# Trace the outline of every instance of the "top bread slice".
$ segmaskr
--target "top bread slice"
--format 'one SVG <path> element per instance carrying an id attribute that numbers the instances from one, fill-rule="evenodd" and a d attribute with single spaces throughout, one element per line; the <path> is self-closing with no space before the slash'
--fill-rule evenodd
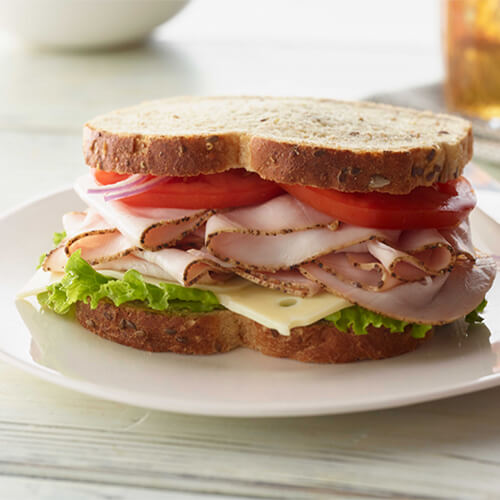
<path id="1" fill-rule="evenodd" d="M 89 166 L 108 171 L 174 176 L 190 176 L 220 172 L 233 168 L 242 168 L 256 172 L 263 178 L 282 183 L 307 185 L 349 192 L 377 191 L 404 195 L 419 186 L 427 186 L 457 178 L 472 156 L 472 132 L 470 123 L 457 117 L 367 102 L 344 102 L 327 99 L 274 97 L 178 97 L 148 102 L 99 116 L 85 124 L 83 146 L 85 160 Z"/>

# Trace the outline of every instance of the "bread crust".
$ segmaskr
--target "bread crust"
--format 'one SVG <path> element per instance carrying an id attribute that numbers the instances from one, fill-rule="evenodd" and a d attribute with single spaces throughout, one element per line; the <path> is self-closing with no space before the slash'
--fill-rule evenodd
<path id="1" fill-rule="evenodd" d="M 157 101 L 103 115 L 84 125 L 83 150 L 86 163 L 93 168 L 132 174 L 136 173 L 172 176 L 188 176 L 216 173 L 237 167 L 256 172 L 262 177 L 276 182 L 330 188 L 346 192 L 364 192 L 377 191 L 404 195 L 419 186 L 429 186 L 437 182 L 446 182 L 461 175 L 464 167 L 472 157 L 472 128 L 469 122 L 456 117 L 371 103 L 350 103 L 325 99 L 233 97 L 220 98 L 176 98 Z M 216 119 L 207 113 L 206 126 L 188 127 L 194 111 L 204 106 L 219 112 Z M 169 113 L 182 121 L 183 110 L 186 114 L 184 128 L 176 128 L 178 120 L 162 120 Z M 309 138 L 304 130 L 295 133 L 293 124 L 313 131 Z M 334 113 L 338 107 L 343 121 L 335 121 Z M 240 108 L 245 108 L 240 118 L 233 118 Z M 281 114 L 288 125 L 280 127 Z M 400 134 L 397 127 L 398 120 L 404 125 Z M 271 110 L 265 117 L 268 106 Z M 150 126 L 156 120 L 156 126 Z"/>
<path id="2" fill-rule="evenodd" d="M 241 346 L 253 349 L 269 356 L 294 359 L 302 362 L 325 363 L 344 363 L 362 360 L 374 360 L 396 356 L 413 350 L 432 337 L 433 329 L 422 339 L 412 338 L 409 327 L 402 333 L 392 333 L 384 328 L 369 327 L 367 335 L 359 335 L 339 331 L 328 321 L 320 321 L 310 326 L 293 328 L 290 336 L 284 336 L 252 320 L 227 310 L 220 310 L 207 313 L 173 313 L 155 312 L 130 304 L 125 304 L 118 307 L 107 301 L 101 301 L 95 309 L 80 301 L 76 306 L 76 317 L 83 327 L 104 338 L 128 346 L 145 351 L 203 355 L 227 352 Z"/>
<path id="3" fill-rule="evenodd" d="M 103 130 L 94 129 L 90 124 L 86 124 L 83 133 L 83 150 L 86 163 L 93 168 L 129 174 L 143 174 L 175 176 L 194 176 L 202 174 L 210 174 L 222 172 L 237 166 L 239 162 L 240 139 L 236 134 L 182 137 L 154 137 L 135 135 L 114 134 Z"/>
<path id="4" fill-rule="evenodd" d="M 263 178 L 285 184 L 296 184 L 334 189 L 345 192 L 369 192 L 376 191 L 397 194 L 405 194 L 420 186 L 430 186 L 437 182 L 446 182 L 461 176 L 465 164 L 472 158 L 472 134 L 463 147 L 470 147 L 470 151 L 465 151 L 458 157 L 445 163 L 442 154 L 438 155 L 435 148 L 415 148 L 410 151 L 386 151 L 358 153 L 346 150 L 331 150 L 306 146 L 280 144 L 266 139 L 256 138 L 251 141 L 251 150 L 252 160 L 249 164 L 260 166 L 254 170 Z"/>

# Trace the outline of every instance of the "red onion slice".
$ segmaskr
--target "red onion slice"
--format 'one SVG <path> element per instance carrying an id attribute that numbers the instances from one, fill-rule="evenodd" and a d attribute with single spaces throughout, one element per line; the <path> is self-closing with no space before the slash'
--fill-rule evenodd
<path id="1" fill-rule="evenodd" d="M 103 194 L 111 193 L 116 191 L 120 191 L 136 185 L 140 183 L 146 179 L 146 175 L 139 174 L 135 174 L 128 177 L 128 178 L 109 185 L 104 185 L 94 188 L 88 189 L 88 194 L 98 194 L 105 193 Z"/>
<path id="2" fill-rule="evenodd" d="M 111 194 L 105 193 L 104 196 L 104 201 L 114 201 L 118 200 L 139 194 L 147 191 L 153 187 L 158 184 L 171 182 L 170 181 L 174 178 L 170 177 L 156 177 L 140 184 L 139 185 L 135 185 L 129 188 L 128 187 L 117 192 L 109 193 Z"/>

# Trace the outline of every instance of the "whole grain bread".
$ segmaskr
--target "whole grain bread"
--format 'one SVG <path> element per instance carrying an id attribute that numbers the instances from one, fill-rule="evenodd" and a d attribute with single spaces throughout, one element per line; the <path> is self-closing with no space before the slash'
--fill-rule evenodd
<path id="1" fill-rule="evenodd" d="M 367 102 L 344 102 L 327 99 L 260 97 L 178 97 L 149 102 L 96 117 L 84 126 L 83 150 L 87 164 L 95 168 L 123 173 L 147 173 L 155 175 L 186 176 L 215 173 L 238 167 L 256 172 L 262 177 L 276 182 L 307 185 L 349 192 L 381 191 L 396 194 L 405 194 L 417 187 L 450 180 L 459 176 L 472 155 L 472 132 L 470 123 L 457 117 Z"/>
<path id="2" fill-rule="evenodd" d="M 225 310 L 220 310 L 207 313 L 166 313 L 150 311 L 130 304 L 124 304 L 118 307 L 107 301 L 101 301 L 95 310 L 83 302 L 76 303 L 76 317 L 85 328 L 106 339 L 128 346 L 146 351 L 204 355 L 227 352 L 241 346 L 248 347 L 270 356 L 293 359 L 304 362 L 327 363 L 343 363 L 361 360 L 388 358 L 414 350 L 432 336 L 432 330 L 422 339 L 413 339 L 408 326 L 404 333 L 392 333 L 384 328 L 369 327 L 369 333 L 365 335 L 341 332 L 327 321 L 320 321 L 310 326 L 293 328 L 290 336 L 284 336 L 241 315 Z"/>

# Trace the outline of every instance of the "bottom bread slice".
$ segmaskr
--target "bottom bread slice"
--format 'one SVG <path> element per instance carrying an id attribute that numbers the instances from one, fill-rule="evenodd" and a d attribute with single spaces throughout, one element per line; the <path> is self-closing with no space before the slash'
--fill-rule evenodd
<path id="1" fill-rule="evenodd" d="M 250 319 L 227 310 L 219 310 L 207 313 L 156 312 L 127 303 L 118 307 L 102 300 L 95 309 L 82 302 L 76 304 L 76 316 L 81 325 L 103 338 L 138 349 L 155 352 L 170 352 L 203 355 L 227 352 L 241 346 L 247 347 L 271 356 L 294 359 L 305 362 L 326 363 L 343 363 L 361 360 L 374 360 L 396 356 L 413 350 L 432 337 L 433 330 L 429 331 L 423 339 L 415 339 L 411 335 L 409 326 L 403 333 L 392 333 L 385 328 L 369 327 L 367 335 L 357 335 L 353 333 L 340 331 L 327 321 L 320 321 L 309 326 L 293 328 L 290 336 L 284 336 Z"/>

